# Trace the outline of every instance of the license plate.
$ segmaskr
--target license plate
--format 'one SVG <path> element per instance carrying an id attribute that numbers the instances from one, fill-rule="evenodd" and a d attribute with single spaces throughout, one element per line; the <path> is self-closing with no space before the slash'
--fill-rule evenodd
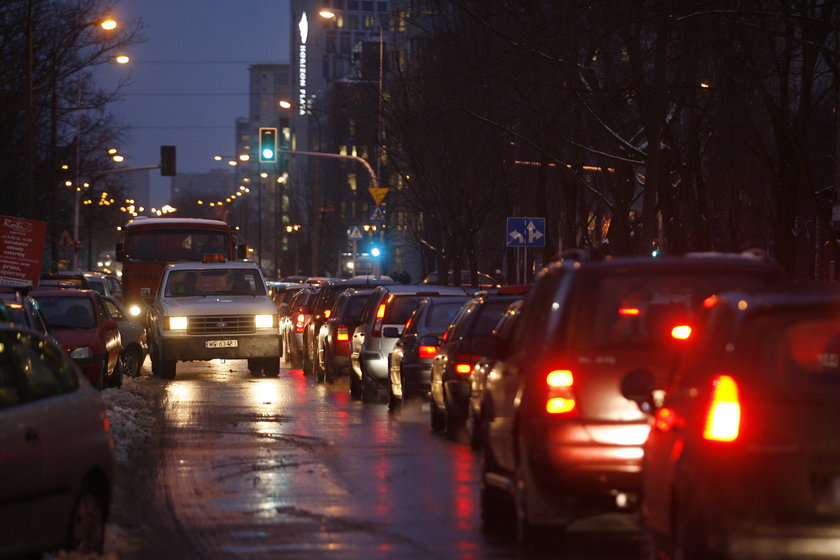
<path id="1" fill-rule="evenodd" d="M 206 341 L 206 348 L 232 348 L 238 346 L 238 340 L 212 340 L 210 341 Z"/>

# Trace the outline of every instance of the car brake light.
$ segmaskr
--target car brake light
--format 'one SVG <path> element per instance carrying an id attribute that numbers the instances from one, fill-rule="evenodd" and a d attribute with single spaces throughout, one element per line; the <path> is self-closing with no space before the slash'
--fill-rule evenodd
<path id="1" fill-rule="evenodd" d="M 305 316 L 303 313 L 299 313 L 296 317 L 295 332 L 298 333 L 303 333 L 304 329 Z"/>
<path id="2" fill-rule="evenodd" d="M 342 341 L 349 341 L 349 331 L 347 325 L 339 325 L 337 328 L 336 340 L 341 342 Z"/>
<path id="3" fill-rule="evenodd" d="M 618 311 L 619 315 L 626 316 L 638 316 L 642 313 L 641 312 L 638 308 L 620 308 Z"/>
<path id="4" fill-rule="evenodd" d="M 418 349 L 418 358 L 427 358 L 429 359 L 434 358 L 437 352 L 437 347 L 430 345 L 421 345 Z"/>
<path id="5" fill-rule="evenodd" d="M 548 391 L 546 403 L 546 411 L 551 414 L 568 414 L 575 410 L 576 402 L 572 390 L 574 382 L 572 371 L 559 369 L 550 371 L 546 377 L 546 383 Z"/>
<path id="6" fill-rule="evenodd" d="M 329 319 L 331 315 L 331 310 L 329 309 L 325 310 L 324 311 L 324 319 Z"/>
<path id="7" fill-rule="evenodd" d="M 741 412 L 739 389 L 737 383 L 734 378 L 728 375 L 717 375 L 712 381 L 712 392 L 709 403 L 703 435 L 704 439 L 711 441 L 730 442 L 735 440 L 739 437 Z"/>
<path id="8" fill-rule="evenodd" d="M 686 340 L 690 338 L 692 333 L 692 328 L 688 325 L 676 325 L 671 330 L 671 335 L 673 339 L 680 340 Z"/>
<path id="9" fill-rule="evenodd" d="M 385 313 L 386 307 L 386 303 L 382 303 L 378 306 L 377 310 L 372 328 L 371 336 L 381 336 L 381 332 L 383 320 Z"/>
<path id="10" fill-rule="evenodd" d="M 457 374 L 464 375 L 468 375 L 471 373 L 474 366 L 480 358 L 480 355 L 470 354 L 456 354 L 454 370 Z"/>

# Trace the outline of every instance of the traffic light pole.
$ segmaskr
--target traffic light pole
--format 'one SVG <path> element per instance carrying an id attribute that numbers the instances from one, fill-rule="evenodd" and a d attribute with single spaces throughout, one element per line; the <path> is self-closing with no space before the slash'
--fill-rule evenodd
<path id="1" fill-rule="evenodd" d="M 318 157 L 322 157 L 338 159 L 352 160 L 362 164 L 369 174 L 372 188 L 379 188 L 379 182 L 376 174 L 368 162 L 364 159 L 358 156 L 340 154 L 317 152 L 302 151 L 285 149 L 280 149 L 279 152 L 295 155 Z"/>

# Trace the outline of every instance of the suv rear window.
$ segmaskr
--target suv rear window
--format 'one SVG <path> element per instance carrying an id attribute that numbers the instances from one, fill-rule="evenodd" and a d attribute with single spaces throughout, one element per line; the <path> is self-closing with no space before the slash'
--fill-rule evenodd
<path id="1" fill-rule="evenodd" d="M 394 295 L 388 302 L 383 320 L 383 324 L 395 324 L 404 325 L 419 302 L 426 296 L 422 295 Z"/>
<path id="2" fill-rule="evenodd" d="M 663 347 L 670 342 L 669 330 L 678 324 L 697 324 L 703 300 L 713 294 L 735 289 L 750 289 L 762 285 L 765 281 L 753 274 L 717 274 L 713 275 L 689 274 L 622 274 L 605 275 L 581 275 L 578 279 L 580 289 L 577 297 L 572 298 L 573 309 L 569 323 L 558 329 L 555 341 L 574 350 L 628 349 L 649 350 Z"/>

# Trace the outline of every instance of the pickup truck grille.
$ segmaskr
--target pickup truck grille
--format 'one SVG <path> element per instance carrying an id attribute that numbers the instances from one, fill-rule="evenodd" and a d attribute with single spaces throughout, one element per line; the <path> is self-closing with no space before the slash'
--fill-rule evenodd
<path id="1" fill-rule="evenodd" d="M 255 319 L 253 315 L 248 315 L 244 316 L 209 316 L 189 317 L 188 335 L 217 335 L 240 334 L 249 334 L 255 332 Z"/>

